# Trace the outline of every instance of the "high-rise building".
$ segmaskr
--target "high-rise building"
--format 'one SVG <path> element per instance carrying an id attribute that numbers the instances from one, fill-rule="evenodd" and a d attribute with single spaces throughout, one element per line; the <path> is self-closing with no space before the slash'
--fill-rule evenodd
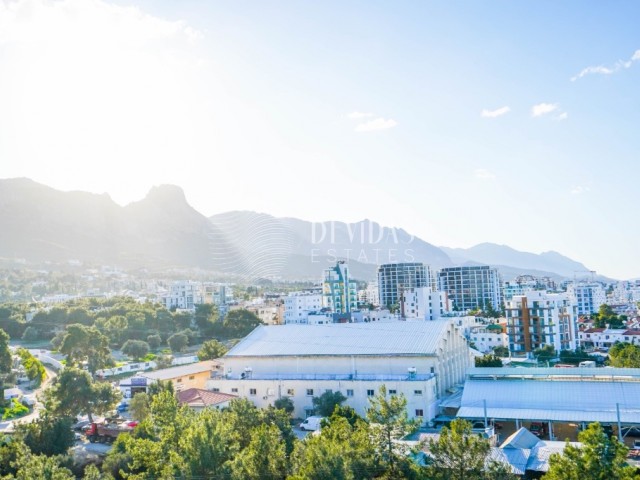
<path id="1" fill-rule="evenodd" d="M 551 294 L 544 291 L 530 291 L 525 295 L 516 295 L 510 300 L 506 302 L 505 310 L 507 322 L 507 332 L 510 350 L 515 353 L 522 352 L 529 353 L 545 345 L 553 345 L 555 350 L 575 350 L 579 344 L 577 329 L 577 307 L 566 294 Z"/>
<path id="2" fill-rule="evenodd" d="M 382 306 L 390 307 L 394 305 L 399 305 L 401 300 L 403 291 L 411 288 L 432 287 L 431 282 L 431 276 L 429 267 L 421 263 L 413 262 L 415 263 L 394 263 L 381 265 L 378 269 L 378 285 L 380 304 Z"/>
<path id="3" fill-rule="evenodd" d="M 335 267 L 328 268 L 324 270 L 322 290 L 323 300 L 323 307 L 329 308 L 334 313 L 342 314 L 350 312 L 357 309 L 357 282 L 350 280 L 348 265 L 343 261 L 338 261 Z"/>
<path id="4" fill-rule="evenodd" d="M 606 291 L 600 283 L 581 282 L 575 283 L 575 282 L 567 286 L 567 293 L 577 306 L 578 315 L 589 315 L 598 311 L 600 306 L 606 303 Z"/>
<path id="5" fill-rule="evenodd" d="M 497 310 L 502 307 L 502 293 L 500 276 L 496 268 L 488 266 L 464 266 L 443 268 L 438 274 L 439 290 L 446 292 L 452 309 L 456 311 L 466 311 L 478 308 L 486 308 L 490 305 Z"/>

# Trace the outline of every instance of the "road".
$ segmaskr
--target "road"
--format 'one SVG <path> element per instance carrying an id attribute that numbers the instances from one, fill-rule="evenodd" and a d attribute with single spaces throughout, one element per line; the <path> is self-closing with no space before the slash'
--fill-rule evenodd
<path id="1" fill-rule="evenodd" d="M 44 392 L 51 384 L 57 375 L 55 371 L 45 366 L 47 376 L 44 382 L 37 388 L 32 390 L 32 389 L 25 387 L 20 387 L 26 395 L 34 396 L 37 400 L 33 408 L 32 412 L 24 416 L 14 420 L 2 422 L 0 422 L 0 432 L 12 432 L 16 423 L 29 423 L 34 421 L 39 418 L 40 412 L 44 407 L 43 403 L 41 401 Z"/>

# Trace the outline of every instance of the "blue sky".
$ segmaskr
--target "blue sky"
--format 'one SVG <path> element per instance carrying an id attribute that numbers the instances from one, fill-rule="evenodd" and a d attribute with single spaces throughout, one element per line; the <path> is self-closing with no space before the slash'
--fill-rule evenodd
<path id="1" fill-rule="evenodd" d="M 639 4 L 635 2 L 343 2 L 230 1 L 130 2 L 20 0 L 0 3 L 0 127 L 0 177 L 27 176 L 57 188 L 107 192 L 121 204 L 140 199 L 153 184 L 174 183 L 183 187 L 191 204 L 206 215 L 240 208 L 312 220 L 357 221 L 367 217 L 389 226 L 402 227 L 437 245 L 468 247 L 486 240 L 537 253 L 553 249 L 580 261 L 601 274 L 619 278 L 640 277 L 640 263 L 635 240 L 640 232 L 634 202 L 639 177 L 640 55 Z"/>

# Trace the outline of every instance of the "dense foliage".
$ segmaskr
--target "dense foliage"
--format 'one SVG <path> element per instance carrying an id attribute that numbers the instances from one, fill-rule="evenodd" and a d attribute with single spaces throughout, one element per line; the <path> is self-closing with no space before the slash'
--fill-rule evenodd
<path id="1" fill-rule="evenodd" d="M 617 343 L 612 346 L 609 351 L 609 364 L 614 367 L 627 368 L 640 368 L 640 348 L 639 346 L 624 342 L 625 343 Z"/>

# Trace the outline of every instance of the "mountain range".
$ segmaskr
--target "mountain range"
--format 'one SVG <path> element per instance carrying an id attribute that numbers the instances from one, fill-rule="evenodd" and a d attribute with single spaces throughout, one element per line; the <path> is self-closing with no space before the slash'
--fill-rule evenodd
<path id="1" fill-rule="evenodd" d="M 339 259 L 348 260 L 353 277 L 366 280 L 374 279 L 377 264 L 404 261 L 423 262 L 436 269 L 457 265 L 487 264 L 498 266 L 506 280 L 521 274 L 549 276 L 558 280 L 589 272 L 586 266 L 556 252 L 537 254 L 517 251 L 507 246 L 485 243 L 467 249 L 438 247 L 401 229 L 382 226 L 371 220 L 349 223 L 335 221 L 311 222 L 293 218 L 279 218 L 263 213 L 235 211 L 218 214 L 207 218 L 189 205 L 181 188 L 170 185 L 154 186 L 144 199 L 121 207 L 108 196 L 76 191 L 63 192 L 24 178 L 0 180 L 0 257 L 7 259 L 24 259 L 29 262 L 64 262 L 73 259 L 94 264 L 116 264 L 126 267 L 165 268 L 199 268 L 226 275 L 249 278 L 318 279 L 322 270 Z"/>

